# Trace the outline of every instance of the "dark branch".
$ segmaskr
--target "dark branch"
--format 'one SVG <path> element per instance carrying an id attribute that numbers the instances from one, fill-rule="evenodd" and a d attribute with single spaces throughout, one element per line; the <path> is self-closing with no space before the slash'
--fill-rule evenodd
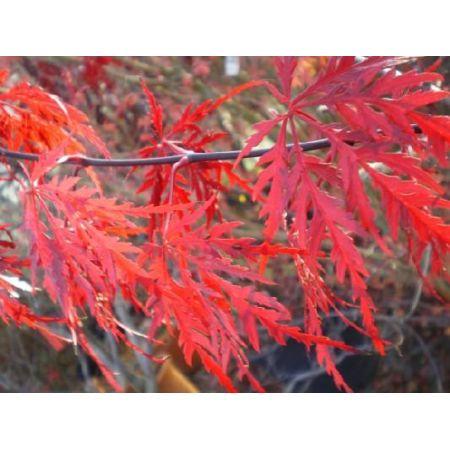
<path id="1" fill-rule="evenodd" d="M 177 163 L 182 157 L 187 157 L 191 163 L 200 162 L 226 160 L 233 160 L 238 158 L 241 150 L 233 150 L 231 151 L 225 151 L 206 153 L 190 153 L 179 155 L 174 155 L 162 157 L 140 158 L 110 159 L 87 157 L 83 155 L 66 155 L 63 159 L 62 164 L 68 164 L 86 166 L 108 167 L 147 166 L 153 165 L 172 164 Z M 39 161 L 39 155 L 27 153 L 10 151 L 0 147 L 0 156 L 12 159 L 34 161 Z M 302 143 L 301 144 L 304 151 L 310 151 L 325 148 L 330 146 L 329 139 L 321 139 Z M 253 150 L 246 156 L 248 158 L 261 156 L 269 151 L 269 148 Z M 292 145 L 287 146 L 292 148 Z"/>
<path id="2" fill-rule="evenodd" d="M 181 155 L 174 155 L 162 157 L 140 158 L 109 159 L 88 157 L 83 155 L 65 155 L 62 159 L 60 163 L 84 166 L 111 167 L 126 167 L 145 166 L 169 164 L 174 164 L 184 157 L 187 157 L 190 163 L 226 160 L 236 160 L 242 150 L 233 150 L 231 151 L 225 151 L 206 153 L 196 153 L 194 152 Z M 0 147 L 0 156 L 12 159 L 34 161 L 39 161 L 39 155 L 27 153 L 10 151 Z M 322 149 L 330 147 L 330 143 L 327 138 L 299 143 L 304 151 L 310 151 Z M 253 149 L 245 158 L 259 157 L 268 152 L 271 148 Z M 421 129 L 416 125 L 411 125 L 416 133 L 421 133 Z M 287 148 L 292 148 L 293 144 L 289 144 Z"/>

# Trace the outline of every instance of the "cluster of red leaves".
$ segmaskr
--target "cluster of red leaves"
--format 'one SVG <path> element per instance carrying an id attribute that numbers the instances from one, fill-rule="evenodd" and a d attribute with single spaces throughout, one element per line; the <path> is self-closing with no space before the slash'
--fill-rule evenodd
<path id="1" fill-rule="evenodd" d="M 260 346 L 258 325 L 280 344 L 285 344 L 287 338 L 292 338 L 309 346 L 314 343 L 350 350 L 348 346 L 326 338 L 305 334 L 297 327 L 290 325 L 291 314 L 277 299 L 257 290 L 254 285 L 259 282 L 263 285 L 273 284 L 257 272 L 251 269 L 261 257 L 285 253 L 296 254 L 297 250 L 274 244 L 257 245 L 252 238 L 234 238 L 231 233 L 241 223 L 225 221 L 209 226 L 205 223 L 198 225 L 202 217 L 208 215 L 208 209 L 214 208 L 215 201 L 213 197 L 202 206 L 197 208 L 192 204 L 186 204 L 170 221 L 158 245 L 156 239 L 146 245 L 143 262 L 148 260 L 151 282 L 147 285 L 148 299 L 146 307 L 148 313 L 153 319 L 149 335 L 151 339 L 161 325 L 166 324 L 174 335 L 174 326 L 179 334 L 179 343 L 189 365 L 195 352 L 199 356 L 206 370 L 212 372 L 229 391 L 234 391 L 233 383 L 227 374 L 230 360 L 235 360 L 240 380 L 245 375 L 256 390 L 264 391 L 249 369 L 249 363 L 244 350 L 248 346 L 241 337 L 246 335 L 251 346 L 259 352 Z"/>
<path id="2" fill-rule="evenodd" d="M 238 378 L 246 377 L 255 390 L 263 390 L 251 372 L 245 350 L 249 345 L 259 351 L 261 330 L 283 345 L 289 337 L 316 349 L 317 358 L 341 389 L 349 389 L 336 368 L 330 348 L 350 350 L 348 346 L 325 337 L 321 320 L 331 312 L 373 340 L 374 347 L 382 354 L 386 345 L 375 324 L 373 303 L 366 285 L 368 271 L 354 237 L 374 240 L 387 255 L 401 228 L 405 231 L 412 260 L 418 268 L 425 248 L 432 246 L 432 274 L 442 273 L 450 241 L 450 229 L 434 210 L 450 207 L 433 174 L 420 166 L 430 156 L 444 166 L 450 135 L 450 118 L 422 113 L 417 109 L 445 98 L 449 94 L 434 87 L 441 77 L 434 72 L 398 71 L 402 58 L 330 58 L 325 69 L 310 85 L 296 94 L 293 90 L 297 59 L 288 57 L 275 60 L 280 87 L 268 82 L 250 82 L 215 100 L 208 100 L 197 106 L 188 105 L 177 120 L 168 125 L 161 106 L 146 86 L 142 86 L 149 105 L 149 132 L 142 136 L 147 145 L 140 150 L 141 157 L 179 155 L 184 157 L 174 166 L 150 166 L 138 191 L 148 193 L 148 205 L 139 207 L 104 196 L 95 172 L 87 172 L 96 187 L 91 187 L 78 176 L 50 176 L 50 172 L 57 169 L 65 154 L 87 153 L 89 144 L 109 157 L 105 146 L 88 124 L 83 113 L 42 90 L 23 83 L 0 92 L 0 145 L 41 155 L 39 162 L 22 163 L 22 173 L 11 176 L 20 178 L 24 208 L 24 229 L 29 239 L 29 259 L 22 261 L 9 254 L 13 241 L 0 241 L 0 271 L 22 278 L 30 266 L 32 286 L 43 286 L 61 313 L 56 317 L 41 317 L 20 301 L 8 277 L 0 277 L 0 317 L 40 330 L 53 342 L 59 339 L 79 346 L 95 360 L 114 389 L 122 389 L 111 370 L 105 365 L 86 335 L 84 317 L 94 317 L 98 326 L 120 341 L 151 358 L 126 337 L 127 329 L 115 315 L 115 303 L 118 297 L 150 322 L 147 339 L 154 341 L 162 327 L 179 336 L 179 344 L 189 364 L 195 354 L 229 391 L 235 390 L 229 372 L 236 367 Z M 209 152 L 208 145 L 224 137 L 224 133 L 202 129 L 205 119 L 231 97 L 256 86 L 265 86 L 281 106 L 271 119 L 258 123 L 236 164 L 265 138 L 275 136 L 275 145 L 258 161 L 262 169 L 252 189 L 229 163 L 210 162 L 189 164 L 191 152 Z M 305 331 L 291 324 L 291 314 L 281 302 L 265 292 L 270 281 L 262 274 L 268 260 L 283 253 L 293 258 L 304 293 Z M 230 183 L 252 191 L 254 200 L 262 203 L 260 217 L 265 219 L 263 243 L 232 236 L 239 223 L 222 220 L 217 192 L 227 190 Z M 331 148 L 313 156 L 302 151 L 299 129 L 305 126 L 330 140 Z M 332 261 L 337 279 L 349 294 L 348 299 L 338 297 L 326 283 L 323 276 L 325 260 Z M 389 237 L 369 198 L 364 177 L 380 192 L 390 233 Z M 351 322 L 342 309 L 359 306 L 362 324 Z M 316 113 L 318 108 L 325 109 L 336 122 L 324 123 Z M 53 332 L 53 323 L 66 326 L 67 337 Z M 423 133 L 415 133 L 410 123 L 419 125 Z M 283 243 L 275 241 L 283 230 Z"/>
<path id="3" fill-rule="evenodd" d="M 275 145 L 258 162 L 263 168 L 253 189 L 253 199 L 265 196 L 260 214 L 265 219 L 265 237 L 270 242 L 281 227 L 285 230 L 291 245 L 303 251 L 304 256 L 295 256 L 299 279 L 304 289 L 306 329 L 309 333 L 322 335 L 321 314 L 338 311 L 338 307 L 357 304 L 361 311 L 363 328 L 353 324 L 355 328 L 371 337 L 375 347 L 380 353 L 384 353 L 384 346 L 373 317 L 374 306 L 365 281 L 368 274 L 364 260 L 354 241 L 354 237 L 373 238 L 384 252 L 391 253 L 385 236 L 381 234 L 375 211 L 368 196 L 361 174 L 365 172 L 370 178 L 372 185 L 381 192 L 384 211 L 392 239 L 397 240 L 399 227 L 406 231 L 412 260 L 418 269 L 424 250 L 431 244 L 433 259 L 433 273 L 442 272 L 444 260 L 450 246 L 450 227 L 432 213 L 435 208 L 448 208 L 450 203 L 442 198 L 444 191 L 431 174 L 421 167 L 421 162 L 433 155 L 442 165 L 446 165 L 446 153 L 450 139 L 450 118 L 418 112 L 418 108 L 446 98 L 449 92 L 428 88 L 426 84 L 443 80 L 440 74 L 411 70 L 401 74 L 396 67 L 406 61 L 400 58 L 372 57 L 359 62 L 354 57 L 332 58 L 317 79 L 295 96 L 291 89 L 297 59 L 285 57 L 276 61 L 281 90 L 273 85 L 269 88 L 285 111 L 274 114 L 274 118 L 255 124 L 255 132 L 248 140 L 239 161 L 274 130 L 278 129 Z M 329 139 L 331 147 L 319 157 L 304 154 L 299 141 L 299 121 Z M 352 294 L 350 303 L 335 296 L 322 280 L 320 259 L 331 258 L 338 282 L 346 286 Z M 342 388 L 349 389 L 339 374 L 326 347 L 317 348 L 319 359 Z M 336 122 L 324 123 L 313 114 L 320 107 L 329 111 Z M 331 241 L 331 250 L 323 252 L 323 241 Z M 415 132 L 411 123 L 419 124 L 422 134 Z M 294 144 L 288 149 L 287 142 Z"/>
<path id="4" fill-rule="evenodd" d="M 115 338 L 134 348 L 117 322 L 113 309 L 114 300 L 119 288 L 136 283 L 136 279 L 148 276 L 134 261 L 136 256 L 143 251 L 123 239 L 141 233 L 141 229 L 132 222 L 129 217 L 148 217 L 148 212 L 126 203 L 118 204 L 115 200 L 103 197 L 97 190 L 84 186 L 78 186 L 80 179 L 76 177 L 66 177 L 60 180 L 55 177 L 48 183 L 41 182 L 33 172 L 30 177 L 32 185 L 24 194 L 24 226 L 30 240 L 30 258 L 32 285 L 36 285 L 40 279 L 51 299 L 59 305 L 62 315 L 59 320 L 64 323 L 71 332 L 73 345 L 78 344 L 96 361 L 108 380 L 117 389 L 121 388 L 91 347 L 83 331 L 83 322 L 80 318 L 80 311 L 84 315 L 88 313 L 95 318 L 100 328 L 113 334 Z"/>
<path id="5" fill-rule="evenodd" d="M 139 151 L 141 157 L 164 156 L 176 154 L 186 156 L 191 152 L 204 153 L 210 151 L 207 146 L 227 136 L 225 132 L 202 129 L 202 122 L 225 102 L 245 90 L 260 85 L 260 82 L 253 81 L 239 86 L 214 101 L 209 99 L 198 105 L 189 104 L 183 111 L 178 119 L 170 125 L 165 125 L 162 107 L 157 101 L 152 92 L 142 83 L 142 87 L 148 101 L 150 112 L 148 117 L 151 128 L 149 132 L 142 135 L 142 140 L 148 144 Z M 152 166 L 146 171 L 143 182 L 139 188 L 138 192 L 149 191 L 149 203 L 159 205 L 168 202 L 170 197 L 172 203 L 188 203 L 192 198 L 199 201 L 205 201 L 209 199 L 218 191 L 226 190 L 223 181 L 225 177 L 231 185 L 236 184 L 244 189 L 248 189 L 248 184 L 233 171 L 231 163 L 217 162 L 206 162 L 201 165 L 187 165 L 183 175 L 174 177 L 174 169 L 169 166 Z"/>
<path id="6" fill-rule="evenodd" d="M 64 337 L 53 332 L 46 326 L 50 323 L 56 322 L 58 320 L 53 318 L 34 313 L 30 307 L 20 301 L 20 295 L 19 291 L 24 288 L 24 284 L 21 279 L 23 276 L 23 269 L 28 265 L 27 261 L 22 260 L 15 255 L 9 253 L 17 247 L 12 240 L 12 236 L 8 229 L 8 225 L 4 224 L 0 226 L 1 234 L 6 234 L 9 239 L 0 241 L 0 318 L 6 323 L 12 322 L 19 326 L 21 325 L 40 332 L 56 349 L 61 349 L 61 341 L 64 341 Z"/>
<path id="7" fill-rule="evenodd" d="M 104 143 L 89 124 L 87 116 L 79 110 L 61 101 L 57 96 L 49 94 L 42 89 L 26 83 L 21 83 L 8 89 L 0 91 L 0 145 L 11 150 L 19 150 L 39 154 L 44 153 L 49 149 L 64 146 L 67 154 L 86 153 L 86 146 L 88 143 L 107 158 L 109 154 Z M 8 77 L 8 71 L 0 71 L 0 87 L 5 83 Z"/>
<path id="8" fill-rule="evenodd" d="M 103 56 L 101 57 L 83 57 L 83 69 L 82 78 L 94 91 L 98 91 L 101 85 L 103 85 L 107 88 L 110 89 L 114 87 L 114 83 L 109 76 L 108 78 L 105 67 L 111 64 L 118 65 L 118 61 L 112 57 Z"/>

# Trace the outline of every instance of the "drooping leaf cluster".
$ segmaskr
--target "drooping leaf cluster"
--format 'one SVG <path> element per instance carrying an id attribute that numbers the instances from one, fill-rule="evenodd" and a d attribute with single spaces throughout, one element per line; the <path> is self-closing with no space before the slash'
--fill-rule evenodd
<path id="1" fill-rule="evenodd" d="M 314 348 L 318 360 L 342 390 L 350 390 L 334 363 L 334 351 L 354 351 L 349 345 L 326 337 L 322 320 L 332 313 L 371 340 L 376 351 L 383 354 L 388 344 L 376 324 L 376 307 L 368 288 L 368 271 L 360 242 L 373 242 L 390 258 L 394 244 L 404 236 L 412 263 L 419 269 L 425 250 L 432 252 L 431 272 L 425 281 L 433 291 L 433 276 L 445 276 L 450 238 L 450 227 L 443 221 L 450 204 L 431 164 L 446 166 L 450 132 L 450 117 L 427 113 L 424 108 L 448 97 L 439 74 L 408 68 L 407 58 L 373 57 L 358 59 L 353 57 L 329 58 L 320 74 L 305 87 L 298 83 L 299 58 L 285 57 L 275 59 L 278 82 L 254 81 L 238 86 L 218 99 L 188 106 L 170 123 L 155 95 L 142 83 L 149 110 L 147 120 L 150 125 L 142 138 L 146 145 L 139 150 L 140 157 L 181 155 L 179 163 L 132 169 L 143 178 L 137 192 L 146 196 L 147 204 L 139 206 L 105 195 L 98 173 L 88 166 L 70 174 L 60 167 L 66 155 L 100 153 L 108 159 L 111 155 L 82 112 L 40 88 L 23 83 L 0 90 L 0 147 L 38 154 L 39 161 L 15 162 L 2 158 L 10 180 L 19 184 L 23 208 L 22 230 L 28 238 L 28 257 L 14 255 L 15 242 L 7 224 L 1 226 L 5 239 L 0 241 L 0 318 L 38 330 L 56 347 L 69 342 L 91 356 L 115 390 L 123 389 L 116 376 L 96 352 L 84 330 L 90 317 L 102 331 L 148 358 L 155 359 L 128 337 L 131 331 L 117 316 L 117 302 L 123 302 L 148 323 L 146 335 L 138 337 L 156 342 L 162 328 L 176 336 L 188 365 L 197 357 L 228 391 L 235 391 L 231 373 L 235 370 L 239 379 L 247 379 L 255 391 L 264 389 L 252 373 L 246 349 L 259 351 L 262 333 L 282 345 L 290 338 Z M 278 106 L 265 121 L 258 122 L 235 164 L 217 161 L 191 164 L 189 154 L 210 152 L 210 144 L 226 136 L 222 131 L 205 129 L 204 120 L 229 99 L 248 89 L 268 89 Z M 220 197 L 231 185 L 250 193 L 259 207 L 264 230 L 259 240 L 236 235 L 240 223 L 225 218 Z M 291 259 L 302 288 L 303 328 L 282 301 L 267 292 L 276 281 L 267 278 L 267 265 L 281 255 Z M 16 280 L 29 280 L 33 290 L 43 288 L 60 313 L 54 316 L 42 315 L 22 301 Z M 258 161 L 259 171 L 254 183 L 240 168 L 240 160 L 268 139 L 274 143 Z M 313 153 L 305 152 L 301 144 L 304 133 L 329 139 L 330 147 Z M 338 293 L 328 284 L 324 269 L 330 265 L 341 288 Z M 358 308 L 361 320 L 351 321 L 345 312 Z M 0 78 L 5 85 L 9 77 L 5 71 Z"/>

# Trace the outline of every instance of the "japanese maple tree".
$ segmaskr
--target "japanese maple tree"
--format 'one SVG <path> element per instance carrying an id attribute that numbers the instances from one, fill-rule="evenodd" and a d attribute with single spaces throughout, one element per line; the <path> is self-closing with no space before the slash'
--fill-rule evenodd
<path id="1" fill-rule="evenodd" d="M 157 97 L 143 81 L 142 90 L 148 104 L 141 149 L 130 149 L 130 159 L 116 160 L 82 111 L 43 89 L 24 82 L 11 85 L 7 71 L 0 72 L 0 132 L 1 162 L 9 174 L 2 181 L 19 185 L 23 211 L 22 233 L 27 237 L 28 255 L 16 251 L 15 232 L 5 219 L 0 228 L 0 316 L 5 322 L 29 327 L 41 333 L 57 349 L 64 345 L 79 347 L 94 360 L 112 387 L 120 392 L 124 388 L 91 343 L 86 330 L 88 320 L 94 320 L 98 328 L 157 364 L 161 359 L 149 353 L 129 336 L 156 343 L 163 328 L 176 337 L 188 365 L 197 357 L 228 391 L 236 391 L 231 375 L 234 370 L 258 392 L 265 389 L 252 373 L 247 351 L 249 347 L 259 352 L 262 333 L 282 345 L 291 338 L 314 350 L 318 360 L 341 390 L 351 390 L 335 365 L 335 352 L 357 352 L 345 343 L 327 336 L 322 321 L 331 314 L 370 339 L 376 352 L 384 354 L 390 344 L 377 328 L 376 307 L 368 288 L 369 272 L 360 242 L 372 242 L 390 258 L 395 241 L 405 242 L 410 260 L 435 296 L 433 277 L 448 277 L 446 268 L 450 237 L 450 226 L 444 222 L 450 203 L 439 180 L 439 168 L 446 167 L 450 133 L 450 117 L 430 113 L 427 107 L 449 97 L 435 66 L 422 71 L 414 67 L 412 58 L 388 57 L 331 57 L 322 61 L 323 69 L 305 86 L 297 81 L 301 60 L 292 56 L 274 59 L 278 81 L 256 80 L 237 86 L 218 98 L 187 106 L 171 121 Z M 276 107 L 269 110 L 267 119 L 254 124 L 254 129 L 241 152 L 213 152 L 211 145 L 227 136 L 223 130 L 211 130 L 204 124 L 226 101 L 248 90 L 269 92 Z M 302 289 L 303 328 L 280 298 L 269 295 L 269 287 L 278 281 L 268 277 L 268 264 L 282 255 L 290 260 Z M 249 194 L 260 209 L 263 232 L 259 239 L 242 236 L 239 222 L 227 219 L 220 195 L 232 186 Z M 136 192 L 146 197 L 145 205 L 108 195 L 99 172 L 103 166 L 128 166 L 141 183 Z M 59 314 L 44 314 L 22 299 L 19 280 L 29 280 L 33 290 L 44 289 Z M 116 307 L 119 300 L 148 322 L 146 334 L 135 332 L 120 320 Z M 104 75 L 104 60 L 90 60 L 85 76 L 90 84 Z M 256 180 L 240 167 L 243 158 L 259 156 Z M 339 292 L 326 279 L 325 264 L 331 261 Z M 420 265 L 426 251 L 431 252 L 431 271 L 423 274 Z M 322 138 L 313 145 L 304 142 L 304 136 Z M 347 311 L 358 309 L 360 319 L 350 319 Z M 257 151 L 264 142 L 274 142 L 269 148 Z"/>

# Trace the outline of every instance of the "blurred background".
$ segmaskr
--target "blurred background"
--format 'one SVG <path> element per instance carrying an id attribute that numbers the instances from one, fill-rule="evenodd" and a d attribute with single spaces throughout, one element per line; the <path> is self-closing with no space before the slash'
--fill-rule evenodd
<path id="1" fill-rule="evenodd" d="M 113 155 L 132 157 L 143 144 L 142 137 L 148 124 L 147 105 L 139 84 L 142 78 L 163 105 L 168 117 L 176 117 L 187 104 L 219 96 L 235 85 L 254 79 L 275 80 L 272 58 L 266 57 L 0 57 L 0 67 L 10 70 L 9 83 L 27 81 L 39 85 L 85 112 Z M 373 246 L 364 249 L 371 275 L 368 283 L 378 309 L 377 320 L 383 335 L 393 343 L 386 357 L 371 355 L 341 355 L 338 366 L 349 385 L 357 392 L 448 392 L 450 388 L 450 314 L 444 305 L 427 293 L 413 268 L 409 265 L 404 246 L 399 245 L 394 258 L 389 259 Z M 6 392 L 107 392 L 111 390 L 92 361 L 84 354 L 75 355 L 73 348 L 69 346 L 57 352 L 37 333 L 0 323 L 0 390 Z M 167 344 L 152 351 L 172 356 L 163 366 L 155 366 L 92 327 L 92 336 L 102 357 L 119 372 L 128 392 L 223 392 L 215 380 L 197 365 L 186 367 L 174 339 L 168 339 Z M 291 342 L 284 348 L 267 340 L 259 354 L 250 354 L 254 372 L 269 392 L 336 392 L 333 382 L 301 345 Z M 226 131 L 229 135 L 210 148 L 217 150 L 240 149 L 250 134 L 252 124 L 269 117 L 272 99 L 263 89 L 246 91 L 222 106 L 208 121 L 209 127 Z M 259 238 L 262 224 L 257 220 L 258 208 L 243 191 L 233 188 L 223 197 L 224 217 L 245 222 L 242 234 Z M 301 317 L 302 293 L 293 266 L 279 262 L 268 268 L 277 284 L 270 291 L 292 310 L 294 317 Z M 145 193 L 138 197 L 135 192 L 141 173 L 106 169 L 100 174 L 107 193 L 145 202 Z M 0 185 L 0 213 L 3 220 L 20 225 L 20 203 L 15 187 L 2 181 Z M 304 57 L 299 60 L 294 83 L 300 89 L 311 81 L 327 62 L 327 57 Z M 324 324 L 331 335 L 366 350 L 369 343 L 331 316 Z M 121 321 L 137 329 L 143 327 L 132 313 L 124 308 Z M 450 76 L 450 58 L 443 58 L 438 71 L 443 74 L 447 86 Z M 242 169 L 247 177 L 256 177 L 255 160 L 247 159 Z M 450 287 L 438 279 L 435 287 L 445 300 L 450 300 Z M 440 114 L 450 114 L 449 102 L 442 102 L 432 110 Z M 426 57 L 413 63 L 423 68 L 435 62 L 437 57 Z M 32 300 L 36 306 L 48 307 L 44 293 L 40 293 Z M 442 170 L 441 179 L 448 192 L 450 179 L 449 171 Z M 303 141 L 319 137 L 305 131 Z M 239 387 L 243 393 L 250 388 L 242 383 Z M 332 274 L 327 281 L 333 286 Z M 271 144 L 269 139 L 262 146 Z"/>

